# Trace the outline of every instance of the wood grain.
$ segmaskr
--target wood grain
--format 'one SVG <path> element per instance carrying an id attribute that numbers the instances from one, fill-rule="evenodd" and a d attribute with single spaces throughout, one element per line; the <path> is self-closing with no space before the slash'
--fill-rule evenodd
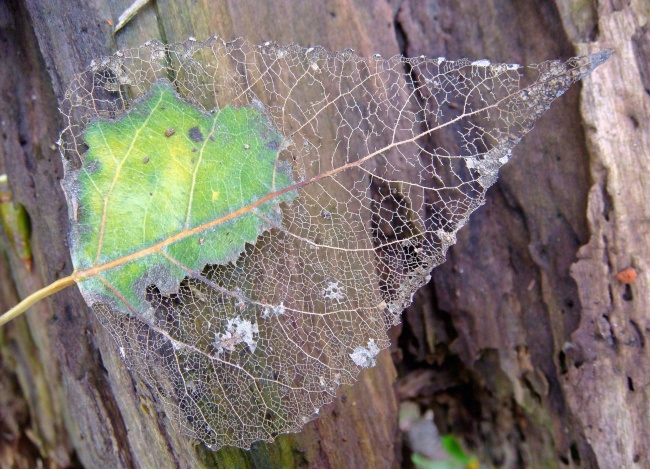
<path id="1" fill-rule="evenodd" d="M 616 56 L 579 87 L 562 97 L 515 151 L 517 156 L 490 192 L 487 203 L 461 232 L 446 264 L 435 270 L 433 283 L 419 292 L 393 349 L 404 397 L 434 411 L 439 431 L 456 433 L 487 467 L 643 467 L 650 438 L 650 361 L 647 344 L 650 304 L 648 279 L 650 200 L 649 62 L 648 1 L 495 0 L 481 1 L 256 1 L 160 0 L 148 3 L 116 37 L 111 25 L 131 1 L 10 0 L 0 5 L 0 123 L 0 168 L 8 173 L 15 199 L 24 205 L 32 217 L 35 272 L 30 276 L 10 253 L 0 259 L 0 306 L 9 306 L 19 297 L 72 272 L 66 244 L 67 210 L 59 182 L 63 170 L 55 143 L 61 126 L 57 108 L 68 82 L 94 58 L 153 39 L 169 42 L 217 34 L 228 40 L 243 35 L 253 44 L 271 39 L 279 43 L 320 44 L 331 50 L 353 47 L 360 56 L 376 53 L 480 58 L 524 64 L 611 48 Z M 403 463 L 401 436 L 397 427 L 398 401 L 392 385 L 397 374 L 389 353 L 353 387 L 341 389 L 340 398 L 299 434 L 283 436 L 273 444 L 261 444 L 248 452 L 227 447 L 214 454 L 174 433 L 148 389 L 128 373 L 110 336 L 96 323 L 76 289 L 69 289 L 0 330 L 0 464 L 34 468 L 38 458 L 53 467 L 396 467 Z M 627 266 L 638 270 L 636 282 L 625 286 L 614 277 Z"/>

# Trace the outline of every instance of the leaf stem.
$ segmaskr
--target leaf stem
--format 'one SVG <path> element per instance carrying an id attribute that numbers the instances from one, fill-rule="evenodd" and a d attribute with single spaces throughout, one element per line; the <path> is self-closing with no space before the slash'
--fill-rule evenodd
<path id="1" fill-rule="evenodd" d="M 80 279 L 77 273 L 73 273 L 72 275 L 62 278 L 39 290 L 26 297 L 14 307 L 9 310 L 0 317 L 0 326 L 1 326 L 22 314 L 33 305 L 43 299 L 63 289 L 76 283 Z"/>

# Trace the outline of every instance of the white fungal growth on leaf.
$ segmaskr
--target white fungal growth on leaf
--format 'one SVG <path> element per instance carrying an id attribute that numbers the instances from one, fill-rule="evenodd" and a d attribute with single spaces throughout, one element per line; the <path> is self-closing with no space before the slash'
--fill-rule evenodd
<path id="1" fill-rule="evenodd" d="M 367 344 L 367 347 L 357 347 L 352 354 L 349 355 L 353 362 L 360 367 L 364 368 L 371 367 L 376 365 L 375 357 L 379 354 L 380 350 L 375 343 L 374 339 L 370 339 Z"/>
<path id="2" fill-rule="evenodd" d="M 285 308 L 283 302 L 279 304 L 265 307 L 261 316 L 264 319 L 268 319 L 271 315 L 272 314 L 276 316 L 280 316 L 284 314 L 285 312 Z"/>
<path id="3" fill-rule="evenodd" d="M 248 347 L 251 353 L 255 351 L 257 344 L 255 336 L 259 334 L 259 329 L 257 324 L 247 320 L 236 317 L 227 322 L 224 333 L 216 333 L 214 344 L 218 355 L 226 351 L 231 352 L 235 351 L 237 345 L 244 342 Z"/>
<path id="4" fill-rule="evenodd" d="M 323 293 L 323 298 L 333 300 L 340 302 L 344 299 L 343 291 L 343 287 L 338 282 L 329 282 L 326 288 Z"/>
<path id="5" fill-rule="evenodd" d="M 471 64 L 472 66 L 481 67 L 487 67 L 491 65 L 491 63 L 489 60 L 483 59 L 481 60 L 477 60 L 472 62 Z"/>

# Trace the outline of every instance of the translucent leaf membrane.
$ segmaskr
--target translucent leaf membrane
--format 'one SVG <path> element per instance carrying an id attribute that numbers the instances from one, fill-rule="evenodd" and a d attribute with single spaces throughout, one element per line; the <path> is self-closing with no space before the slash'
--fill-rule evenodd
<path id="1" fill-rule="evenodd" d="M 559 95 L 609 57 L 608 53 L 527 67 L 464 60 L 358 57 L 351 51 L 330 53 L 321 48 L 282 47 L 269 43 L 255 47 L 242 40 L 226 43 L 215 37 L 201 43 L 193 40 L 167 46 L 153 41 L 97 61 L 74 80 L 65 96 L 63 110 L 67 125 L 60 138 L 67 173 L 63 184 L 70 206 L 72 257 L 77 270 L 87 272 L 88 279 L 79 284 L 83 295 L 115 338 L 128 367 L 150 387 L 178 428 L 214 449 L 227 445 L 249 448 L 257 440 L 271 441 L 280 433 L 295 432 L 316 416 L 320 407 L 334 399 L 338 385 L 353 383 L 361 369 L 374 365 L 378 352 L 390 345 L 386 333 L 443 258 L 470 214 L 484 203 L 485 191 L 496 181 L 498 169 L 510 159 L 512 148 Z"/>

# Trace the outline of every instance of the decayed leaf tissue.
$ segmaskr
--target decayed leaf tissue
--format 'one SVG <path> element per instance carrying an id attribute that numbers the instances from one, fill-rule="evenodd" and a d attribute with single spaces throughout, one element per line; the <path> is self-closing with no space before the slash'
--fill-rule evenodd
<path id="1" fill-rule="evenodd" d="M 149 386 L 178 428 L 215 449 L 227 445 L 247 448 L 257 440 L 270 441 L 280 433 L 299 431 L 303 424 L 317 416 L 320 407 L 334 399 L 338 385 L 353 384 L 362 368 L 373 366 L 378 353 L 389 345 L 386 330 L 397 322 L 417 289 L 428 281 L 431 269 L 441 263 L 471 213 L 483 204 L 486 190 L 496 181 L 498 169 L 509 160 L 513 148 L 557 97 L 610 56 L 606 53 L 528 67 L 464 60 L 357 57 L 351 50 L 331 53 L 320 48 L 282 47 L 269 43 L 254 47 L 243 40 L 226 43 L 217 38 L 166 45 L 154 42 L 96 61 L 70 85 L 63 108 L 67 125 L 60 139 L 67 172 L 63 184 L 69 203 L 72 256 L 80 291 L 114 337 L 130 369 Z"/>

